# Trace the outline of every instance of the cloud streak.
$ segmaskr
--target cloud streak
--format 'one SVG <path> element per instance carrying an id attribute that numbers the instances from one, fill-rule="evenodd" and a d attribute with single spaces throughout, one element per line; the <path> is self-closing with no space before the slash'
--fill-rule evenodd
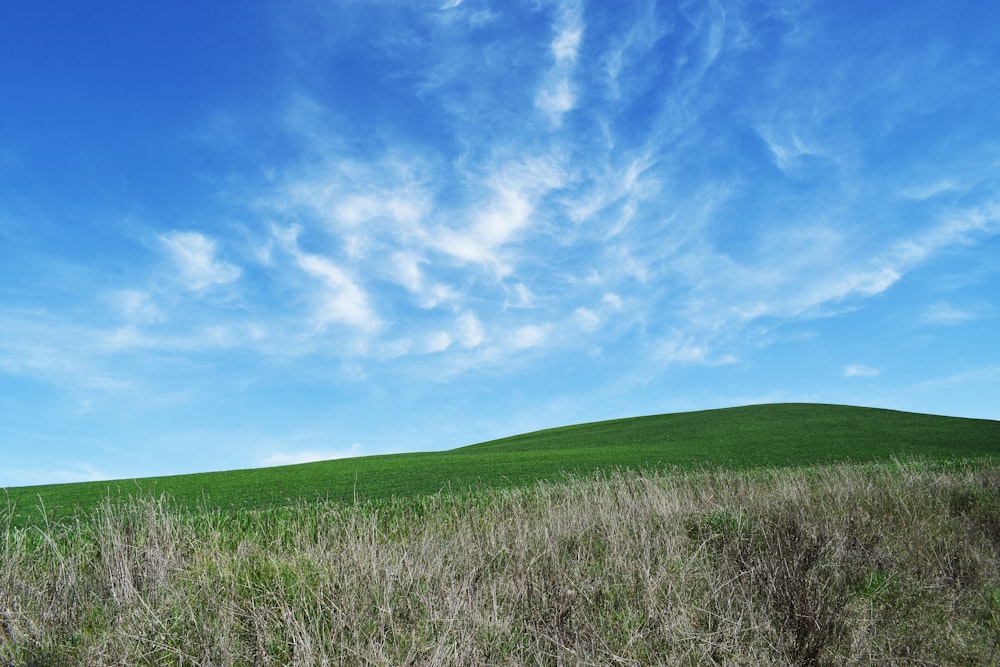
<path id="1" fill-rule="evenodd" d="M 315 327 L 322 329 L 331 324 L 343 324 L 370 333 L 377 331 L 382 325 L 378 315 L 371 306 L 369 296 L 349 272 L 326 257 L 303 251 L 299 245 L 300 228 L 291 227 L 283 230 L 275 230 L 275 236 L 300 270 L 320 284 L 321 289 L 314 291 L 312 320 Z"/>
<path id="2" fill-rule="evenodd" d="M 877 377 L 881 374 L 881 370 L 877 368 L 860 364 L 853 364 L 844 368 L 843 375 L 846 378 L 866 378 Z"/>
<path id="3" fill-rule="evenodd" d="M 213 287 L 229 284 L 239 279 L 241 271 L 238 267 L 217 257 L 217 243 L 201 233 L 188 231 L 173 231 L 158 237 L 169 258 L 174 264 L 185 287 L 191 291 L 200 292 Z"/>
<path id="4" fill-rule="evenodd" d="M 954 326 L 974 321 L 989 316 L 990 310 L 981 306 L 977 306 L 973 308 L 960 308 L 946 302 L 938 302 L 927 306 L 922 319 L 925 324 L 935 325 Z"/>
<path id="5" fill-rule="evenodd" d="M 43 484 L 65 484 L 106 480 L 113 478 L 90 463 L 72 463 L 56 469 L 24 469 L 16 468 L 4 470 L 3 477 L 0 481 L 0 486 L 23 486 Z"/>
<path id="6" fill-rule="evenodd" d="M 361 443 L 356 443 L 346 450 L 314 450 L 284 451 L 276 452 L 262 456 L 259 460 L 259 465 L 269 467 L 291 465 L 362 456 Z"/>

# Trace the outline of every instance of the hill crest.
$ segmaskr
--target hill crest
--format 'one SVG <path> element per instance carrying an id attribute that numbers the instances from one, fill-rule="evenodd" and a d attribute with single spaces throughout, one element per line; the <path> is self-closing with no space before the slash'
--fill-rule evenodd
<path id="1" fill-rule="evenodd" d="M 585 475 L 599 470 L 634 469 L 752 468 L 766 466 L 798 466 L 842 462 L 879 462 L 896 458 L 969 459 L 1000 456 L 1000 421 L 940 416 L 866 407 L 802 403 L 775 403 L 636 417 L 556 427 L 443 451 L 371 456 L 274 467 L 127 480 L 10 488 L 3 490 L 18 522 L 39 519 L 41 502 L 49 519 L 96 506 L 110 496 L 162 493 L 191 508 L 260 509 L 320 499 L 384 502 L 394 497 L 432 494 L 448 488 L 457 493 L 501 486 L 524 486 L 570 474 Z"/>

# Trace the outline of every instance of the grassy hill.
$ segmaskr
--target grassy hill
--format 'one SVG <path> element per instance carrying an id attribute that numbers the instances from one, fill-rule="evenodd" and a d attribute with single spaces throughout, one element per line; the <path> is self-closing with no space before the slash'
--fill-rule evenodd
<path id="1" fill-rule="evenodd" d="M 564 475 L 614 469 L 713 468 L 750 468 L 768 466 L 798 466 L 837 462 L 875 462 L 896 458 L 965 459 L 1000 455 L 1000 422 L 946 417 L 858 407 L 811 404 L 772 404 L 632 418 L 555 428 L 445 451 L 374 456 L 277 467 L 128 480 L 11 488 L 3 490 L 16 525 L 41 521 L 40 499 L 49 520 L 93 507 L 109 496 L 165 493 L 185 507 L 257 509 L 319 499 L 377 501 L 399 496 L 430 494 L 447 488 L 455 492 L 488 488 L 523 486 Z"/>
<path id="2" fill-rule="evenodd" d="M 267 469 L 5 490 L 17 514 L 0 505 L 0 665 L 280 665 L 711 664 L 771 665 L 896 664 L 996 665 L 1000 642 L 1000 422 L 951 418 L 851 407 L 801 404 L 757 406 L 627 419 L 546 430 L 443 452 L 373 457 Z"/>

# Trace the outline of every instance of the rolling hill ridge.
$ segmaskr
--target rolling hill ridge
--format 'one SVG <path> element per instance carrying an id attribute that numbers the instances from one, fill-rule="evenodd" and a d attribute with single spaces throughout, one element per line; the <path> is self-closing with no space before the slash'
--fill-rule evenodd
<path id="1" fill-rule="evenodd" d="M 3 490 L 15 524 L 38 521 L 44 515 L 50 519 L 93 507 L 111 495 L 164 494 L 186 507 L 206 509 L 259 509 L 320 499 L 377 502 L 400 496 L 431 494 L 446 489 L 460 493 L 501 486 L 523 486 L 569 474 L 584 475 L 600 470 L 647 469 L 750 468 L 768 466 L 800 466 L 839 462 L 873 462 L 915 458 L 958 460 L 1000 456 L 1000 421 L 947 417 L 852 406 L 789 403 L 760 405 L 620 419 L 553 428 L 444 451 L 371 456 L 267 468 L 125 480 L 10 488 Z"/>

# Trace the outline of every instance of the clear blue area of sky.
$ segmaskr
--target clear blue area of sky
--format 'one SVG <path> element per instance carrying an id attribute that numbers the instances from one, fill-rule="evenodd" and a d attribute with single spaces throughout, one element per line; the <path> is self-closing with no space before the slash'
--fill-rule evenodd
<path id="1" fill-rule="evenodd" d="M 817 401 L 999 419 L 1000 400 L 1000 2 L 959 2 L 462 0 L 211 2 L 8 2 L 0 20 L 0 486 L 233 469 L 354 455 L 450 448 L 534 429 L 600 419 L 765 402 Z"/>

